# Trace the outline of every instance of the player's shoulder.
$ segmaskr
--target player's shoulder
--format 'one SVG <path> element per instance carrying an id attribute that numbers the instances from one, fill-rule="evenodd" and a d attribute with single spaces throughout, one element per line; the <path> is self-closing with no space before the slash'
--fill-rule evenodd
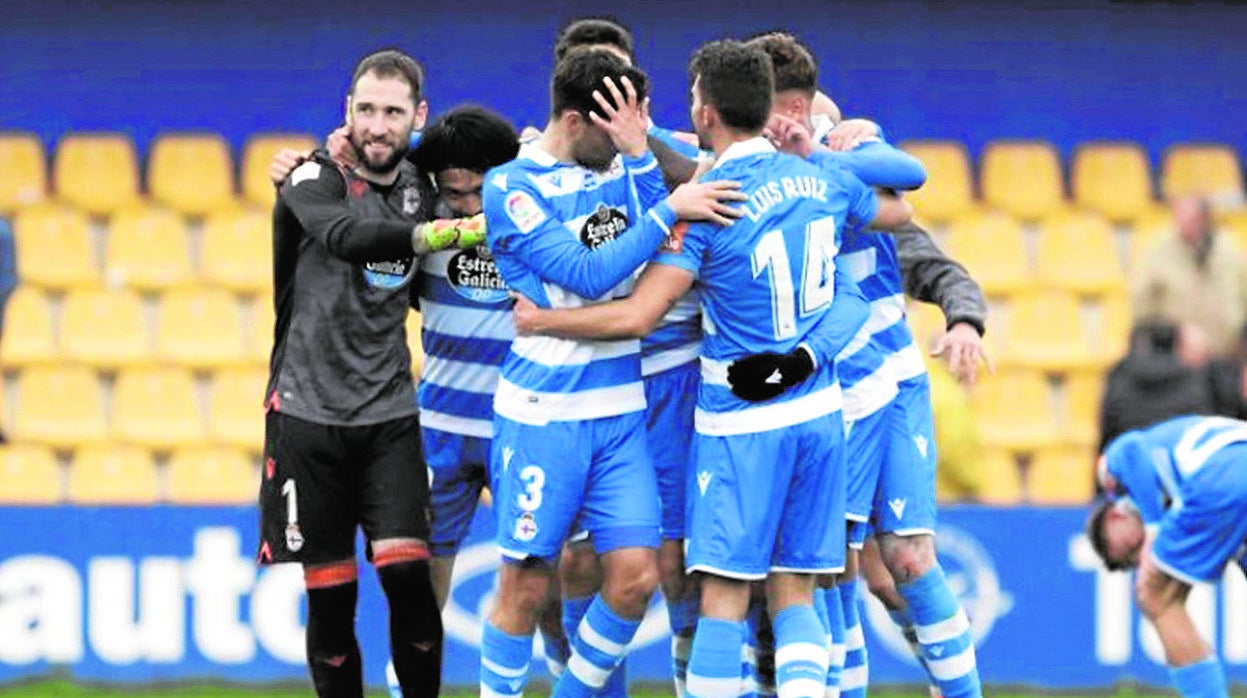
<path id="1" fill-rule="evenodd" d="M 310 191 L 319 194 L 344 195 L 347 180 L 344 172 L 324 150 L 317 150 L 307 159 L 292 170 L 281 187 L 279 199 L 285 199 L 292 195 Z"/>

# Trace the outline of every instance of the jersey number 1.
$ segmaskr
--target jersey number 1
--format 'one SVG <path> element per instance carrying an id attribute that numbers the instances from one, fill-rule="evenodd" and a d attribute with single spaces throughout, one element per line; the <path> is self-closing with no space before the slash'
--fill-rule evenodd
<path id="1" fill-rule="evenodd" d="M 796 311 L 796 298 L 783 230 L 773 230 L 763 235 L 752 255 L 752 270 L 754 279 L 769 270 L 769 275 L 774 333 L 776 340 L 788 339 L 797 336 Z M 836 226 L 833 216 L 810 221 L 805 230 L 805 256 L 802 273 L 802 285 L 800 297 L 801 313 L 803 317 L 815 312 L 831 302 L 834 296 L 834 257 L 838 250 L 836 242 Z"/>

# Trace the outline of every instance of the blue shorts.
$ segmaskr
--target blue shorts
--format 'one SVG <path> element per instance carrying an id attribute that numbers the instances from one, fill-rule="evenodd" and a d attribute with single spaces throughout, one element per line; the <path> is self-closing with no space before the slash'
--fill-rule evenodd
<path id="1" fill-rule="evenodd" d="M 847 533 L 848 539 L 848 548 L 859 551 L 863 549 L 865 541 L 874 531 L 868 522 L 850 521 Z"/>
<path id="2" fill-rule="evenodd" d="M 899 394 L 894 401 L 903 413 L 903 423 L 888 432 L 891 436 L 882 465 L 874 502 L 872 522 L 876 533 L 888 533 L 903 536 L 935 533 L 936 521 L 935 472 L 937 459 L 928 377 L 924 374 L 899 383 Z"/>
<path id="3" fill-rule="evenodd" d="M 751 580 L 765 578 L 769 572 L 832 573 L 844 570 L 846 542 L 844 520 L 845 491 L 843 422 L 839 412 L 794 426 L 760 433 L 725 436 L 694 435 L 695 474 L 689 478 L 690 501 L 686 567 L 689 572 L 700 571 L 734 579 Z"/>
<path id="4" fill-rule="evenodd" d="M 647 403 L 646 418 L 649 449 L 656 473 L 661 510 L 661 535 L 664 540 L 679 540 L 684 539 L 686 483 L 690 466 L 690 454 L 693 430 L 693 419 L 700 379 L 700 365 L 694 361 L 645 378 L 644 383 Z"/>
<path id="5" fill-rule="evenodd" d="M 429 469 L 431 512 L 430 552 L 436 556 L 455 554 L 468 532 L 482 490 L 488 483 L 489 439 L 462 435 L 424 427 L 422 433 L 424 455 Z"/>
<path id="6" fill-rule="evenodd" d="M 1153 545 L 1153 558 L 1159 567 L 1172 576 L 1190 583 L 1219 581 L 1226 563 L 1236 558 L 1242 565 L 1241 548 L 1247 540 L 1247 443 L 1233 443 L 1217 451 L 1179 487 L 1183 505 L 1170 507 L 1161 520 Z"/>
<path id="7" fill-rule="evenodd" d="M 847 490 L 846 503 L 846 518 L 851 521 L 868 522 L 872 509 L 880 471 L 889 443 L 889 427 L 896 417 L 904 417 L 894 402 L 890 402 L 882 408 L 863 418 L 845 422 Z"/>
<path id="8" fill-rule="evenodd" d="M 523 424 L 495 415 L 490 461 L 497 483 L 494 500 L 498 526 L 497 540 L 506 561 L 520 562 L 533 557 L 554 564 L 574 522 L 590 533 L 599 555 L 627 547 L 657 547 L 659 543 L 659 508 L 656 479 L 646 444 L 643 411 L 580 422 L 552 422 L 543 426 Z"/>

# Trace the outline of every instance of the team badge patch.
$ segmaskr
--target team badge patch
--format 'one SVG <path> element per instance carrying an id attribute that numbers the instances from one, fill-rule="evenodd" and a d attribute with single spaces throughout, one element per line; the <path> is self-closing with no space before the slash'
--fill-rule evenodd
<path id="1" fill-rule="evenodd" d="M 403 190 L 403 197 L 402 210 L 405 215 L 414 215 L 419 211 L 421 202 L 421 193 L 417 187 L 408 187 Z"/>
<path id="2" fill-rule="evenodd" d="M 305 541 L 300 529 L 297 523 L 290 523 L 285 530 L 285 540 L 287 549 L 291 552 L 297 552 L 302 549 Z"/>
<path id="3" fill-rule="evenodd" d="M 530 232 L 543 222 L 546 218 L 545 214 L 529 194 L 523 191 L 516 191 L 507 196 L 505 202 L 505 209 L 507 214 L 522 233 Z"/>
<path id="4" fill-rule="evenodd" d="M 534 518 L 530 512 L 524 512 L 516 521 L 514 537 L 520 541 L 527 542 L 533 540 L 539 531 Z"/>

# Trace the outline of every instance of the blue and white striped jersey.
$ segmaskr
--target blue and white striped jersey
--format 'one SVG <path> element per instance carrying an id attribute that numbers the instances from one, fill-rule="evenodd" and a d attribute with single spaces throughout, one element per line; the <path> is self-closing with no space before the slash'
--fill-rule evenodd
<path id="1" fill-rule="evenodd" d="M 828 171 L 793 156 L 778 154 L 766 139 L 756 138 L 735 144 L 722 154 L 707 178 L 738 180 L 749 199 L 743 206 L 744 216 L 727 229 L 701 222 L 690 225 L 677 250 L 660 256 L 657 262 L 682 268 L 695 275 L 701 288 L 704 331 L 702 350 L 702 379 L 695 418 L 697 432 L 712 436 L 763 432 L 798 424 L 839 411 L 842 400 L 833 362 L 820 362 L 811 378 L 764 403 L 745 402 L 731 393 L 726 377 L 728 364 L 739 358 L 763 352 L 786 353 L 828 331 L 823 322 L 841 294 L 835 280 L 837 252 L 843 228 L 864 225 L 874 217 L 878 202 L 872 190 L 846 170 Z M 861 319 L 859 315 L 843 334 L 848 341 Z"/>
<path id="2" fill-rule="evenodd" d="M 1221 417 L 1186 416 L 1170 419 L 1144 429 L 1127 432 L 1114 440 L 1107 449 L 1104 466 L 1118 481 L 1138 511 L 1144 523 L 1150 525 L 1158 524 L 1168 508 L 1182 507 L 1184 495 L 1183 486 L 1216 452 L 1233 443 L 1247 442 L 1247 422 Z"/>
<path id="3" fill-rule="evenodd" d="M 498 270 L 509 286 L 545 308 L 573 308 L 626 296 L 630 291 L 635 273 L 668 237 L 675 213 L 662 201 L 646 208 L 643 203 L 665 195 L 665 186 L 652 153 L 633 160 L 619 157 L 603 172 L 559 162 L 535 144 L 523 146 L 517 159 L 487 172 L 483 195 L 489 242 Z M 494 405 L 495 413 L 517 422 L 540 425 L 552 421 L 577 421 L 624 414 L 645 409 L 638 340 L 608 341 L 572 340 L 546 336 L 517 336 L 502 364 Z"/>
<path id="4" fill-rule="evenodd" d="M 422 426 L 452 433 L 488 439 L 492 437 L 493 397 L 497 387 L 500 366 L 510 347 L 514 334 L 507 291 L 489 250 L 484 245 L 464 250 L 450 250 L 424 255 L 416 281 L 422 319 L 422 338 L 426 357 L 418 393 Z"/>

